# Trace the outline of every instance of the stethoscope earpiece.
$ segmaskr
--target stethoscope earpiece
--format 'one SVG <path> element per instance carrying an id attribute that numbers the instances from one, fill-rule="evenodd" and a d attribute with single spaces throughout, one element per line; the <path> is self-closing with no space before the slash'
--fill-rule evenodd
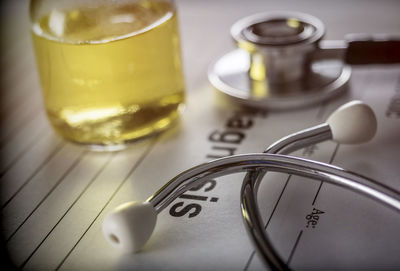
<path id="1" fill-rule="evenodd" d="M 104 218 L 102 228 L 104 235 L 111 245 L 126 254 L 135 253 L 141 249 L 151 236 L 155 227 L 157 219 L 157 214 L 152 204 L 148 202 L 128 202 L 119 206 Z"/>
<path id="2" fill-rule="evenodd" d="M 333 140 L 342 144 L 357 144 L 366 142 L 370 140 L 375 136 L 377 129 L 377 121 L 374 113 L 371 107 L 360 101 L 352 101 L 345 104 L 340 107 L 330 115 L 326 122 L 329 126 L 331 130 Z"/>

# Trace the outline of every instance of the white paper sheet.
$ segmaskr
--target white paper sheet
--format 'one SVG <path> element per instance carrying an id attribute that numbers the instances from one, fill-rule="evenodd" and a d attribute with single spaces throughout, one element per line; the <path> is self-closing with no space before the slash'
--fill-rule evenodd
<path id="1" fill-rule="evenodd" d="M 378 134 L 370 143 L 354 146 L 337 145 L 333 142 L 326 142 L 297 152 L 296 155 L 334 164 L 370 177 L 400 191 L 400 120 L 399 116 L 400 70 L 399 65 L 354 68 L 350 84 L 351 88 L 347 94 L 330 102 L 293 112 L 269 113 L 240 111 L 227 103 L 207 82 L 206 71 L 208 64 L 218 56 L 232 48 L 228 33 L 229 26 L 237 19 L 263 8 L 293 9 L 291 2 L 276 3 L 253 1 L 244 7 L 238 1 L 201 2 L 179 1 L 183 45 L 188 93 L 187 107 L 178 125 L 164 134 L 130 146 L 126 151 L 111 153 L 96 153 L 65 142 L 53 133 L 43 113 L 38 82 L 27 38 L 10 38 L 7 54 L 2 55 L 3 67 L 13 59 L 22 60 L 15 50 L 25 51 L 29 75 L 19 83 L 14 74 L 22 71 L 25 65 L 17 65 L 4 73 L 2 80 L 3 100 L 1 144 L 1 174 L 2 232 L 5 245 L 12 261 L 19 268 L 30 270 L 110 270 L 114 269 L 157 270 L 257 270 L 265 268 L 253 249 L 242 222 L 239 206 L 239 195 L 243 173 L 212 180 L 197 191 L 186 192 L 193 199 L 179 198 L 160 214 L 154 234 L 141 252 L 135 255 L 122 256 L 107 243 L 101 234 L 101 223 L 104 215 L 123 202 L 134 200 L 143 201 L 166 182 L 180 172 L 190 167 L 222 155 L 261 151 L 276 140 L 290 133 L 320 123 L 338 106 L 352 99 L 359 99 L 371 105 L 378 118 Z M 280 254 L 292 269 L 372 269 L 395 269 L 400 267 L 400 218 L 399 214 L 351 192 L 330 185 L 282 174 L 268 174 L 260 188 L 260 209 L 267 225 L 267 231 Z M 368 21 L 373 33 L 387 30 L 394 32 L 399 30 L 398 10 L 400 6 L 397 2 L 387 1 L 383 11 L 371 12 L 379 2 L 326 3 L 318 6 L 315 1 L 308 1 L 303 10 L 324 17 L 332 28 L 333 38 L 349 31 L 368 31 L 367 27 L 361 24 Z M 370 21 L 357 17 L 350 20 L 343 10 L 359 16 L 362 11 L 366 14 L 377 14 L 382 21 Z M 306 216 L 312 213 L 314 207 L 322 212 L 315 227 L 308 227 Z M 19 16 L 26 10 L 26 5 L 14 4 L 13 12 Z M 27 37 L 27 22 L 23 21 L 21 28 Z M 221 142 L 221 135 L 227 136 L 232 142 Z M 11 104 L 19 105 L 11 108 L 10 113 L 3 111 Z M 354 21 L 349 27 L 339 19 Z M 243 123 L 241 129 L 231 123 Z M 213 44 L 205 44 L 205 36 Z M 10 16 L 7 20 L 17 20 Z"/>

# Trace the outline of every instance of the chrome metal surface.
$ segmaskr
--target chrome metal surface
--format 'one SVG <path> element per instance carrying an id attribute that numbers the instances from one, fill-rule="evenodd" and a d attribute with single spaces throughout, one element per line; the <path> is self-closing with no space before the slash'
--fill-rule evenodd
<path id="1" fill-rule="evenodd" d="M 289 135 L 280 139 L 269 146 L 263 153 L 280 154 L 288 154 L 307 146 L 308 146 L 331 139 L 332 139 L 332 135 L 330 127 L 327 123 L 322 123 L 322 124 L 306 129 L 300 131 Z"/>
<path id="2" fill-rule="evenodd" d="M 189 189 L 198 185 L 207 178 L 216 178 L 221 176 L 238 172 L 247 171 L 263 168 L 269 171 L 280 172 L 297 175 L 310 178 L 340 186 L 370 197 L 400 212 L 400 194 L 392 189 L 360 175 L 345 170 L 339 167 L 314 161 L 289 156 L 273 154 L 256 154 L 248 154 L 231 156 L 215 160 L 192 168 L 178 175 L 170 181 L 162 188 L 151 197 L 147 201 L 152 203 L 158 213 L 162 211 L 165 207 L 180 195 Z"/>
<path id="3" fill-rule="evenodd" d="M 348 44 L 345 40 L 321 40 L 319 43 L 318 47 L 315 51 L 312 56 L 312 62 L 316 61 L 320 61 L 330 59 L 334 59 L 339 60 L 343 62 L 345 62 L 345 57 Z"/>
<path id="4" fill-rule="evenodd" d="M 325 32 L 324 24 L 317 18 L 310 15 L 298 12 L 282 11 L 275 11 L 251 15 L 241 19 L 234 24 L 231 29 L 231 35 L 236 42 L 239 48 L 244 48 L 248 50 L 251 55 L 251 66 L 256 68 L 261 63 L 265 79 L 272 83 L 283 83 L 298 80 L 307 75 L 311 56 Z M 258 80 L 261 78 L 255 78 L 251 72 L 250 75 L 252 79 Z"/>
<path id="5" fill-rule="evenodd" d="M 329 50 L 320 50 L 318 54 L 318 59 L 311 64 L 307 76 L 301 79 L 280 84 L 276 84 L 272 83 L 267 80 L 252 80 L 249 75 L 251 63 L 250 62 L 251 56 L 246 50 L 238 49 L 228 53 L 219 59 L 211 66 L 208 73 L 209 80 L 215 88 L 225 94 L 234 101 L 247 106 L 273 110 L 284 110 L 308 106 L 320 102 L 330 99 L 344 92 L 347 88 L 347 84 L 351 75 L 351 70 L 350 66 L 344 65 L 340 59 L 332 59 L 333 49 Z M 324 59 L 324 53 L 328 55 Z"/>
<path id="6" fill-rule="evenodd" d="M 289 270 L 288 266 L 283 261 L 270 242 L 263 226 L 263 222 L 257 205 L 257 198 L 259 185 L 267 172 L 265 169 L 259 169 L 251 172 L 248 172 L 244 178 L 241 190 L 241 205 L 242 215 L 246 229 L 253 242 L 253 244 L 265 264 L 273 269 L 280 270 Z M 278 154 L 288 154 L 304 147 L 331 139 L 332 139 L 332 135 L 331 130 L 328 124 L 324 123 L 295 133 L 294 133 L 280 139 L 269 146 L 263 153 Z"/>
<path id="7" fill-rule="evenodd" d="M 238 20 L 231 28 L 231 34 L 236 42 L 247 41 L 263 46 L 279 46 L 279 48 L 296 44 L 300 47 L 305 44 L 313 44 L 322 38 L 325 32 L 325 28 L 322 22 L 317 18 L 305 13 L 290 11 L 276 11 L 272 12 L 267 12 L 251 15 Z"/>
<path id="8" fill-rule="evenodd" d="M 330 127 L 327 123 L 323 123 L 313 127 L 296 132 L 289 135 L 280 139 L 269 146 L 263 153 L 278 154 L 289 154 L 307 146 L 308 146 L 332 139 L 332 135 Z M 259 169 L 253 172 L 249 172 L 244 178 L 243 185 L 248 182 L 247 178 L 251 178 L 254 183 L 254 189 L 258 191 L 258 186 L 267 171 L 262 169 Z"/>

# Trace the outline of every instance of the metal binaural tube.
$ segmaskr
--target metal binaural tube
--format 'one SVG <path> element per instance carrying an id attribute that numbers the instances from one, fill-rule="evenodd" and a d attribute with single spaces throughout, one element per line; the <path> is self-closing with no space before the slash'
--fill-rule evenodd
<path id="1" fill-rule="evenodd" d="M 329 126 L 325 123 L 323 123 L 314 127 L 300 131 L 283 138 L 280 140 L 272 144 L 265 152 L 272 153 L 277 153 L 279 152 L 283 154 L 289 153 L 308 145 L 317 143 L 326 140 L 331 139 L 332 135 Z M 189 169 L 176 177 L 170 181 L 162 187 L 152 196 L 147 200 L 152 202 L 156 209 L 158 209 L 157 205 L 158 206 L 163 199 L 167 197 L 168 194 L 178 186 L 176 179 L 180 180 L 179 176 L 191 171 L 193 169 Z M 180 188 L 183 192 L 179 191 L 179 192 L 183 193 L 189 189 L 200 184 L 202 180 L 201 179 L 193 183 L 186 184 Z M 225 169 L 225 171 L 218 174 L 220 176 L 228 174 L 228 169 Z M 257 175 L 262 178 L 261 173 Z M 166 207 L 162 207 L 161 206 L 160 211 Z M 172 202 L 173 200 L 168 200 L 168 202 Z M 212 161 L 207 164 L 214 163 Z"/>
<path id="2" fill-rule="evenodd" d="M 282 261 L 280 256 L 275 250 L 268 238 L 263 227 L 262 228 L 263 222 L 258 209 L 257 200 L 257 192 L 260 184 L 267 171 L 266 169 L 259 169 L 247 173 L 243 180 L 241 191 L 241 205 L 242 215 L 247 232 L 252 238 L 253 243 L 258 253 L 261 254 L 265 264 L 275 270 L 289 270 L 288 266 Z M 327 122 L 292 134 L 291 134 L 271 144 L 263 153 L 278 154 L 288 154 L 304 147 L 331 139 L 332 139 L 332 132 Z"/>
<path id="3" fill-rule="evenodd" d="M 337 185 L 367 196 L 400 212 L 400 193 L 375 181 L 335 166 L 310 160 L 275 154 L 272 153 L 289 153 L 307 146 L 333 138 L 329 124 L 325 123 L 290 135 L 274 143 L 262 154 L 249 154 L 232 156 L 219 159 L 194 167 L 180 174 L 171 180 L 151 197 L 147 201 L 153 205 L 158 214 L 184 192 L 210 179 L 237 172 L 247 171 L 241 191 L 241 206 L 244 222 L 257 250 L 262 256 L 268 266 L 276 270 L 288 270 L 288 266 L 283 262 L 269 241 L 263 227 L 262 220 L 257 207 L 257 197 L 258 185 L 267 171 L 278 172 L 296 175 Z"/>
<path id="4" fill-rule="evenodd" d="M 175 177 L 149 199 L 146 201 L 151 203 L 158 214 L 174 200 L 189 189 L 209 179 L 237 172 L 248 171 L 248 175 L 256 174 L 259 169 L 275 172 L 287 173 L 325 182 L 340 186 L 371 198 L 378 202 L 391 208 L 400 213 L 400 193 L 373 180 L 332 165 L 293 157 L 274 154 L 246 154 L 223 158 L 204 164 L 197 166 L 182 173 Z M 274 270 L 289 270 L 288 266 L 283 262 L 271 244 L 263 228 L 262 220 L 257 207 L 256 194 L 257 190 L 254 184 L 258 176 L 248 178 L 242 187 L 241 196 L 241 205 L 243 218 L 248 232 L 257 250 L 265 261 L 266 265 Z"/>
<path id="5" fill-rule="evenodd" d="M 241 208 L 245 225 L 248 232 L 251 237 L 255 247 L 266 265 L 274 270 L 289 270 L 289 268 L 277 253 L 269 240 L 264 228 L 262 227 L 263 222 L 257 206 L 257 194 L 259 185 L 268 170 L 264 168 L 248 172 L 244 178 L 241 190 Z M 324 141 L 332 138 L 332 132 L 329 124 L 323 123 L 323 124 L 291 134 L 279 140 L 268 147 L 264 153 L 277 154 L 288 154 L 304 147 Z M 374 188 L 354 186 L 351 180 L 343 176 L 341 172 L 328 176 L 328 182 L 332 180 L 334 184 L 346 183 L 346 187 L 354 190 L 360 193 L 368 193 L 370 197 L 379 201 L 380 196 L 374 195 Z M 399 192 L 386 187 L 384 193 L 389 193 L 394 192 L 394 205 L 399 207 Z M 311 178 L 317 179 L 326 173 L 320 171 L 316 171 L 314 176 L 308 176 Z M 370 179 L 369 182 L 379 186 L 383 186 Z M 366 189 L 372 189 L 369 191 L 361 191 Z M 290 169 L 286 173 L 291 174 Z M 295 172 L 294 175 L 300 175 Z M 368 180 L 366 177 L 362 179 Z"/>
<path id="6" fill-rule="evenodd" d="M 310 160 L 282 155 L 270 154 L 246 154 L 231 156 L 215 160 L 211 162 L 196 166 L 178 175 L 169 182 L 151 197 L 147 201 L 151 203 L 159 214 L 167 205 L 187 190 L 210 178 L 215 178 L 220 176 L 243 171 L 249 171 L 262 168 L 270 171 L 287 173 L 306 177 L 344 187 L 374 199 L 400 212 L 400 193 L 375 181 L 335 166 Z"/>
<path id="7" fill-rule="evenodd" d="M 180 174 L 171 180 L 151 197 L 146 201 L 151 203 L 158 214 L 184 192 L 210 179 L 237 172 L 247 171 L 241 190 L 241 208 L 245 226 L 258 252 L 266 265 L 274 270 L 290 270 L 272 246 L 264 229 L 262 220 L 257 205 L 257 196 L 258 186 L 267 171 L 278 172 L 301 176 L 329 183 L 346 188 L 370 198 L 395 210 L 400 213 L 400 192 L 373 180 L 329 164 L 279 154 L 287 154 L 307 146 L 321 142 L 332 138 L 332 131 L 328 124 L 324 123 L 314 127 L 297 132 L 279 140 L 266 149 L 265 153 L 259 154 L 250 154 L 230 156 L 196 166 Z"/>
<path id="8" fill-rule="evenodd" d="M 264 152 L 265 153 L 278 154 L 276 153 L 283 154 L 288 154 L 305 147 L 314 144 L 328 140 L 332 139 L 332 135 L 330 127 L 327 123 L 322 123 L 322 124 L 306 129 L 300 131 L 289 135 L 275 142 L 268 147 Z"/>

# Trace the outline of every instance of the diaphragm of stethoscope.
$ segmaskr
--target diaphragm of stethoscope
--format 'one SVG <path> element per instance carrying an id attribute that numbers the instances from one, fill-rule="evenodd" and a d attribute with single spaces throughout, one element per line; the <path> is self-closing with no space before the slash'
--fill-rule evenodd
<path id="1" fill-rule="evenodd" d="M 265 109 L 282 110 L 306 106 L 329 99 L 345 91 L 351 75 L 351 67 L 347 64 L 358 64 L 395 63 L 400 61 L 400 38 L 383 36 L 376 37 L 362 36 L 355 41 L 324 41 L 325 28 L 323 24 L 318 18 L 298 12 L 270 12 L 251 15 L 238 21 L 231 27 L 231 34 L 239 48 L 224 55 L 211 65 L 208 74 L 209 80 L 214 87 L 234 100 L 245 105 Z"/>
<path id="2" fill-rule="evenodd" d="M 264 109 L 283 110 L 302 107 L 314 104 L 334 97 L 345 91 L 351 75 L 351 67 L 345 66 L 339 61 L 334 60 L 322 62 L 317 62 L 312 64 L 311 70 L 305 78 L 281 84 L 270 83 L 266 80 L 253 80 L 249 75 L 251 65 L 249 55 L 245 50 L 238 49 L 225 55 L 216 62 L 209 72 L 209 80 L 215 88 L 225 94 L 234 101 L 244 105 Z"/>

